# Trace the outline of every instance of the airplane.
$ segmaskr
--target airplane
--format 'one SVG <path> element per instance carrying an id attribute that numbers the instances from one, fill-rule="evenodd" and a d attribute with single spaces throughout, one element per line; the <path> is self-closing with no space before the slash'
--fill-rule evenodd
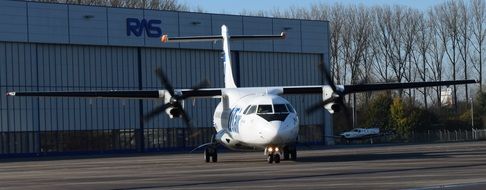
<path id="1" fill-rule="evenodd" d="M 158 99 L 165 103 L 148 113 L 142 118 L 147 121 L 164 112 L 171 118 L 182 118 L 190 129 L 191 122 L 183 106 L 184 100 L 194 98 L 217 98 L 221 100 L 215 109 L 213 117 L 213 126 L 216 131 L 212 138 L 211 142 L 202 145 L 197 148 L 204 148 L 204 161 L 209 162 L 218 162 L 217 146 L 222 145 L 233 150 L 263 150 L 268 163 L 280 163 L 281 159 L 286 160 L 297 160 L 297 150 L 296 146 L 299 129 L 299 118 L 296 111 L 289 101 L 282 97 L 282 95 L 317 94 L 322 94 L 322 101 L 306 110 L 309 113 L 324 108 L 332 114 L 345 108 L 344 98 L 347 94 L 371 91 L 413 88 L 448 85 L 476 83 L 475 80 L 399 83 L 344 85 L 335 85 L 326 68 L 322 63 L 320 71 L 324 74 L 327 85 L 304 86 L 245 87 L 237 87 L 232 74 L 230 41 L 243 40 L 270 40 L 285 39 L 286 34 L 274 35 L 229 35 L 227 27 L 222 24 L 221 35 L 178 37 L 170 37 L 163 35 L 160 39 L 163 43 L 176 42 L 209 42 L 222 41 L 223 46 L 224 88 L 207 88 L 209 82 L 205 81 L 190 89 L 175 89 L 161 69 L 156 69 L 156 74 L 166 89 L 156 90 L 139 90 L 121 91 L 117 90 L 99 91 L 56 91 L 8 92 L 6 96 L 35 96 L 68 97 L 103 98 Z"/>
<path id="2" fill-rule="evenodd" d="M 394 135 L 396 133 L 393 131 L 387 131 L 381 132 L 379 128 L 354 128 L 354 129 L 340 133 L 338 137 L 340 138 L 342 142 L 350 143 L 351 141 L 355 140 L 370 139 L 370 143 L 373 144 L 373 138 L 378 137 L 390 135 Z"/>

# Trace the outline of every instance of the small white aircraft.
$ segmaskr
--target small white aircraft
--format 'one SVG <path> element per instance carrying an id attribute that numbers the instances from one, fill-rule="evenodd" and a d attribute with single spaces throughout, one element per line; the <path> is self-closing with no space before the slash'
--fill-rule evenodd
<path id="1" fill-rule="evenodd" d="M 156 99 L 161 99 L 165 104 L 156 108 L 145 116 L 143 120 L 148 120 L 164 112 L 171 118 L 180 117 L 191 127 L 190 120 L 183 107 L 183 100 L 189 98 L 216 98 L 221 99 L 214 112 L 213 121 L 213 126 L 216 130 L 216 134 L 212 137 L 212 141 L 197 148 L 205 147 L 204 156 L 206 162 L 217 162 L 217 145 L 221 144 L 230 149 L 237 150 L 259 149 L 264 150 L 268 163 L 279 163 L 283 154 L 283 159 L 295 160 L 297 156 L 296 143 L 299 130 L 299 119 L 294 108 L 282 95 L 297 94 L 322 94 L 322 101 L 306 111 L 311 112 L 323 107 L 331 113 L 339 111 L 344 105 L 343 99 L 345 95 L 352 93 L 381 90 L 413 88 L 433 86 L 474 83 L 477 81 L 471 80 L 429 82 L 347 85 L 335 85 L 327 73 L 326 67 L 320 68 L 330 85 L 302 86 L 252 87 L 238 88 L 233 79 L 230 54 L 230 40 L 285 39 L 285 32 L 278 35 L 228 35 L 228 29 L 224 24 L 221 28 L 221 35 L 211 36 L 177 37 L 169 37 L 165 34 L 161 38 L 161 42 L 177 42 L 222 41 L 224 56 L 224 88 L 205 88 L 209 82 L 204 82 L 191 89 L 174 89 L 168 80 L 160 69 L 155 70 L 157 75 L 166 88 L 165 90 L 104 91 L 50 92 L 8 92 L 7 96 L 41 96 L 64 97 L 111 98 Z"/>
<path id="2" fill-rule="evenodd" d="M 396 133 L 393 131 L 388 130 L 386 131 L 382 131 L 381 132 L 379 128 L 354 128 L 354 129 L 340 133 L 338 137 L 342 140 L 340 141 L 343 142 L 349 143 L 354 140 L 360 140 L 369 139 L 371 144 L 373 144 L 373 139 L 377 137 L 380 137 L 389 135 L 393 135 Z"/>
<path id="3" fill-rule="evenodd" d="M 375 136 L 377 136 L 381 133 L 380 132 L 379 128 L 355 128 L 355 129 L 348 131 L 346 131 L 340 134 L 340 137 L 344 139 L 354 139 L 367 138 Z"/>

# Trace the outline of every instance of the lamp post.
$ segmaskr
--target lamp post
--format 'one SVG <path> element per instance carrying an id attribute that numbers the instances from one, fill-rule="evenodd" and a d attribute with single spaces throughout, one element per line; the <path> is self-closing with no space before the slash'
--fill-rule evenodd
<path id="1" fill-rule="evenodd" d="M 474 128 L 474 111 L 473 106 L 474 108 L 473 100 L 472 96 L 470 99 L 471 105 L 471 124 L 473 130 Z"/>

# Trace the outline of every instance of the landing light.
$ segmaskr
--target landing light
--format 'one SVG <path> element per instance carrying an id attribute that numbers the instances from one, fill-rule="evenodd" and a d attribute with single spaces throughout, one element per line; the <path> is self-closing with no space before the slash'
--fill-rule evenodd
<path id="1" fill-rule="evenodd" d="M 269 152 L 273 152 L 273 148 L 271 147 L 269 147 L 268 150 Z"/>
<path id="2" fill-rule="evenodd" d="M 275 151 L 278 152 L 279 150 L 278 146 L 277 148 L 276 146 Z"/>

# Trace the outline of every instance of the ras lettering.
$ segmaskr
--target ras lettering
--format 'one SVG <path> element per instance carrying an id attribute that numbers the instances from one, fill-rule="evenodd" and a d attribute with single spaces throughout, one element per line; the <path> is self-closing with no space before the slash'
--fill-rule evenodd
<path id="1" fill-rule="evenodd" d="M 148 37 L 159 37 L 163 34 L 162 33 L 160 26 L 161 22 L 160 20 L 148 20 L 144 19 L 140 20 L 136 18 L 128 18 L 126 19 L 127 31 L 127 36 L 131 36 L 131 34 L 132 34 L 138 37 L 142 35 L 144 29 Z"/>

